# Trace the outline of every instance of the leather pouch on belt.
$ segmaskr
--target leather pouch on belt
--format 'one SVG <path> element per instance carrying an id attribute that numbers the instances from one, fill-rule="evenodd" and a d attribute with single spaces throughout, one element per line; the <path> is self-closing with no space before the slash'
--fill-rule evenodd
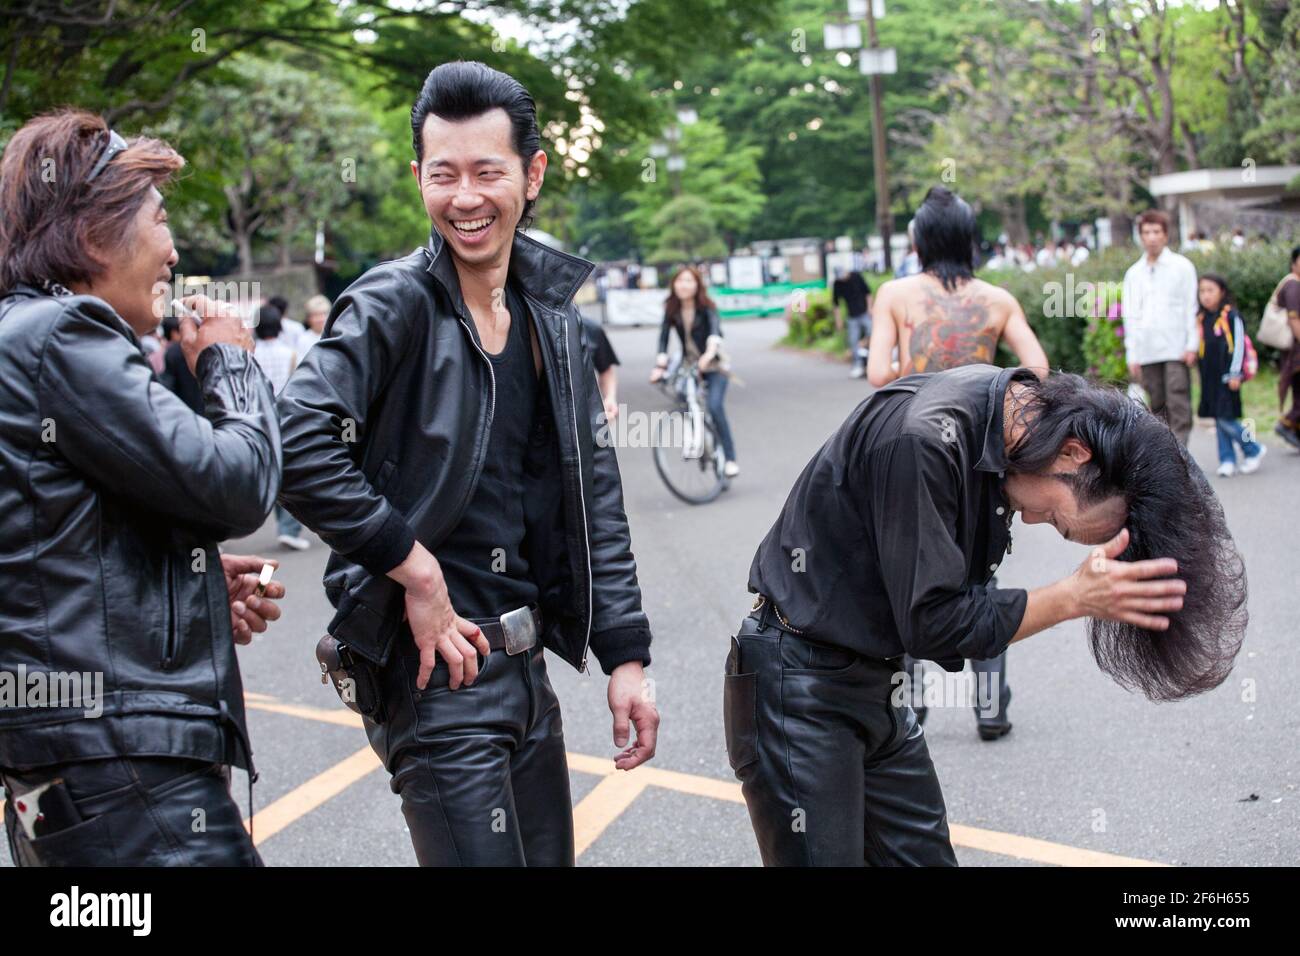
<path id="1" fill-rule="evenodd" d="M 316 656 L 320 667 L 322 683 L 332 683 L 341 700 L 349 709 L 377 723 L 383 723 L 386 717 L 375 668 L 364 657 L 352 654 L 348 645 L 340 642 L 330 635 L 326 635 L 316 645 Z"/>

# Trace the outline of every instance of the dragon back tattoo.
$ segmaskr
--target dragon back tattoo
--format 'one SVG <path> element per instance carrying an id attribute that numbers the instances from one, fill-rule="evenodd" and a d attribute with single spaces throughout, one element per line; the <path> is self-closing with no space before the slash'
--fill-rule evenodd
<path id="1" fill-rule="evenodd" d="M 924 290 L 919 319 L 913 318 L 913 309 L 909 307 L 905 324 L 913 370 L 917 372 L 934 372 L 968 364 L 993 363 L 1002 323 L 999 319 L 994 317 L 985 296 L 974 290 L 962 289 L 952 294 L 940 294 L 933 290 Z"/>

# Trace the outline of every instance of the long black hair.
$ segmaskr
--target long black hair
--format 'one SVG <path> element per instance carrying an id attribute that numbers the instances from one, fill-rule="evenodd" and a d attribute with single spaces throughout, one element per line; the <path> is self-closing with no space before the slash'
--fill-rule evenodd
<path id="1" fill-rule="evenodd" d="M 1221 300 L 1218 307 L 1215 311 L 1216 316 L 1226 308 L 1230 311 L 1235 309 L 1236 305 L 1232 292 L 1225 278 L 1215 273 L 1203 273 L 1198 278 L 1198 282 L 1208 280 L 1218 285 L 1221 291 Z M 1199 294 L 1198 297 L 1198 312 L 1203 315 L 1207 313 L 1206 309 L 1199 304 Z"/>
<path id="2" fill-rule="evenodd" d="M 1007 455 L 1011 471 L 1042 474 L 1052 463 L 1066 440 L 1073 437 L 1091 449 L 1092 458 L 1071 475 L 1059 476 L 1070 484 L 1082 508 L 1119 496 L 1127 507 L 1128 548 L 1118 557 L 1125 562 L 1172 556 L 1178 563 L 1177 575 L 1188 585 L 1181 610 L 1168 614 L 1170 625 L 1166 631 L 1153 631 L 1123 622 L 1089 619 L 1088 628 L 1091 649 L 1098 666 L 1122 686 L 1142 691 L 1149 699 L 1165 701 L 1182 699 L 1215 688 L 1227 678 L 1245 635 L 1248 620 L 1246 572 L 1213 489 L 1171 429 L 1117 388 L 1092 384 L 1077 375 L 1057 374 L 1042 382 L 1026 382 L 1028 400 L 1014 413 L 1026 428 Z"/>
<path id="3" fill-rule="evenodd" d="M 976 231 L 976 218 L 969 204 L 945 187 L 937 186 L 929 190 L 913 221 L 913 239 L 923 271 L 934 273 L 948 291 L 954 291 L 959 283 L 973 277 Z"/>
<path id="4" fill-rule="evenodd" d="M 534 99 L 525 87 L 509 75 L 476 61 L 455 61 L 440 65 L 429 73 L 411 111 L 413 145 L 418 166 L 423 162 L 423 128 L 429 114 L 451 121 L 474 118 L 497 108 L 505 110 L 512 126 L 512 143 L 526 174 L 531 159 L 541 147 Z M 526 228 L 531 222 L 535 199 L 525 201 L 519 228 Z"/>

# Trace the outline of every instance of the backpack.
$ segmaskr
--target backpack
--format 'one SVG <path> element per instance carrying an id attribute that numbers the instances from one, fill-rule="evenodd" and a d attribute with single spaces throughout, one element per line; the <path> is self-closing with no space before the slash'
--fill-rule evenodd
<path id="1" fill-rule="evenodd" d="M 1292 274 L 1288 274 L 1279 283 L 1266 305 L 1258 331 L 1261 343 L 1285 352 L 1291 348 L 1294 342 L 1294 336 L 1287 319 L 1286 310 L 1280 305 L 1279 296 L 1284 285 L 1295 278 Z"/>
<path id="2" fill-rule="evenodd" d="M 1243 324 L 1244 351 L 1241 372 L 1241 379 L 1243 383 L 1252 379 L 1257 375 L 1259 365 L 1257 352 L 1249 334 L 1245 333 Z M 1234 345 L 1230 317 L 1230 308 L 1226 306 L 1214 323 L 1216 329 L 1222 329 L 1222 333 L 1226 338 L 1230 355 L 1234 350 Z"/>

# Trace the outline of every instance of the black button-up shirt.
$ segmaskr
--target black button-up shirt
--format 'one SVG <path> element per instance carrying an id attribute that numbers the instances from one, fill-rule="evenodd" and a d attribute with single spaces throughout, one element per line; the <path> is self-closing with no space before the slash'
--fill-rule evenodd
<path id="1" fill-rule="evenodd" d="M 880 390 L 862 402 L 808 464 L 794 486 L 780 516 L 759 547 L 750 569 L 749 589 L 773 600 L 790 624 L 811 639 L 884 660 L 905 653 L 960 671 L 964 658 L 985 659 L 1001 654 L 1022 622 L 1028 592 L 987 586 L 1010 545 L 1011 510 L 1001 488 L 1007 464 L 1003 430 L 1004 396 L 1011 380 L 1033 380 L 1031 371 L 972 364 L 943 372 L 908 376 Z"/>

